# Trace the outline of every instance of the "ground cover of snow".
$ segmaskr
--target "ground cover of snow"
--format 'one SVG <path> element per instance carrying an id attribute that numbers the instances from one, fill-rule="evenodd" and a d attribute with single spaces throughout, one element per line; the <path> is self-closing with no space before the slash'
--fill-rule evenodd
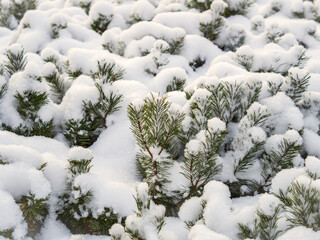
<path id="1" fill-rule="evenodd" d="M 40 112 L 41 119 L 48 120 L 53 118 L 55 123 L 83 117 L 81 109 L 83 101 L 96 101 L 98 96 L 93 79 L 85 75 L 97 70 L 97 61 L 102 59 L 115 63 L 125 70 L 123 79 L 114 83 L 111 87 L 124 96 L 120 110 L 111 115 L 107 121 L 108 128 L 103 131 L 95 143 L 87 151 L 71 148 L 61 134 L 52 139 L 38 136 L 30 137 L 19 136 L 7 131 L 0 131 L 0 154 L 2 159 L 10 164 L 0 166 L 0 230 L 14 227 L 14 239 L 22 239 L 28 229 L 14 200 L 30 192 L 41 198 L 50 196 L 49 205 L 54 206 L 57 194 L 64 189 L 68 159 L 93 158 L 90 174 L 77 178 L 77 184 L 94 191 L 95 209 L 101 209 L 105 206 L 110 206 L 122 216 L 128 216 L 136 210 L 134 198 L 136 186 L 139 182 L 135 162 L 137 148 L 127 115 L 127 105 L 134 100 L 143 98 L 151 92 L 165 94 L 167 85 L 174 76 L 186 80 L 186 89 L 195 89 L 197 84 L 216 77 L 221 81 L 244 81 L 249 78 L 263 81 L 267 78 L 276 81 L 284 81 L 283 77 L 276 73 L 258 72 L 262 69 L 270 69 L 275 61 L 279 64 L 278 73 L 297 63 L 295 57 L 301 50 L 299 42 L 308 47 L 306 53 L 309 59 L 304 69 L 311 76 L 307 94 L 316 93 L 309 98 L 316 98 L 320 90 L 320 25 L 307 16 L 303 19 L 292 18 L 291 10 L 299 11 L 308 8 L 308 1 L 257 0 L 245 16 L 232 16 L 226 19 L 230 33 L 242 30 L 247 34 L 245 45 L 233 52 L 223 51 L 210 41 L 202 36 L 198 26 L 205 13 L 187 8 L 183 1 L 163 0 L 114 1 L 92 0 L 92 6 L 88 16 L 79 5 L 80 0 L 39 0 L 37 9 L 26 13 L 17 28 L 12 30 L 0 26 L 0 60 L 5 59 L 5 50 L 10 47 L 14 52 L 21 44 L 27 53 L 28 63 L 25 71 L 11 76 L 6 96 L 0 102 L 1 121 L 15 128 L 23 121 L 15 109 L 14 92 L 32 89 L 51 92 L 47 84 L 34 81 L 29 85 L 23 83 L 24 78 L 33 74 L 47 74 L 54 67 L 42 60 L 54 54 L 62 61 L 68 60 L 71 71 L 80 70 L 84 74 L 71 81 L 71 85 L 60 105 L 54 102 L 54 96 L 50 94 L 50 101 Z M 163 231 L 176 240 L 218 240 L 237 239 L 237 221 L 248 222 L 254 217 L 254 211 L 259 207 L 267 211 L 276 200 L 264 195 L 232 199 L 226 186 L 216 181 L 207 185 L 201 198 L 193 197 L 180 208 L 179 218 L 169 217 Z M 301 142 L 310 156 L 306 160 L 306 167 L 283 170 L 272 181 L 272 192 L 278 193 L 280 187 L 284 189 L 294 180 L 306 176 L 305 169 L 319 173 L 320 143 L 319 120 L 312 111 L 301 113 L 292 100 L 283 93 L 270 96 L 265 81 L 262 86 L 260 103 L 268 108 L 272 114 L 275 135 L 267 140 L 266 151 L 271 150 L 283 137 Z M 36 239 L 43 240 L 69 239 L 79 240 L 111 239 L 106 236 L 73 235 L 51 212 Z M 320 239 L 320 234 L 304 227 L 294 227 L 278 239 Z M 199 204 L 202 198 L 208 201 L 204 214 L 206 225 L 198 224 L 188 232 L 183 222 L 195 219 L 200 211 Z M 90 25 L 101 14 L 110 15 L 112 19 L 108 29 L 101 35 L 91 29 Z M 179 54 L 160 54 L 162 47 L 172 40 L 184 37 L 184 45 Z M 189 107 L 184 95 L 180 92 L 169 92 L 168 99 L 185 111 Z M 251 54 L 254 59 L 250 72 L 238 63 L 236 57 Z M 268 31 L 279 31 L 283 33 L 277 44 L 267 42 L 265 35 Z M 185 180 L 179 173 L 180 168 L 177 164 L 172 189 L 178 188 Z M 59 30 L 58 38 L 53 38 L 51 28 L 52 23 L 67 26 Z M 204 65 L 194 70 L 189 64 L 198 58 L 206 61 Z M 225 128 L 224 122 L 212 119 L 208 124 L 212 128 Z M 271 5 L 277 3 L 284 6 L 277 14 L 270 14 Z M 208 91 L 198 88 L 192 98 L 204 98 Z M 259 129 L 253 129 L 251 133 L 259 138 L 267 139 Z M 119 43 L 123 43 L 125 47 L 123 56 L 118 55 Z M 250 30 L 254 22 L 261 22 L 261 29 Z M 153 60 L 156 56 L 163 66 L 156 69 Z M 191 149 L 197 147 L 198 139 L 186 146 Z M 103 44 L 109 44 L 114 52 L 104 49 Z M 43 172 L 38 170 L 43 163 L 48 163 Z M 156 73 L 156 77 L 147 73 L 147 69 Z M 297 132 L 303 129 L 302 139 Z M 6 80 L 0 77 L 0 84 Z M 133 23 L 138 17 L 140 22 Z M 224 173 L 228 174 L 227 165 Z M 229 0 L 230 4 L 238 2 Z M 307 34 L 314 31 L 314 35 Z"/>

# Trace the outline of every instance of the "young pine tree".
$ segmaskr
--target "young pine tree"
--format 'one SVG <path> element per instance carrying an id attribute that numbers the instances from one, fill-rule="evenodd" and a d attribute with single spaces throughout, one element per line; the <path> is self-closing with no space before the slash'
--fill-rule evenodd
<path id="1" fill-rule="evenodd" d="M 138 240 L 159 239 L 159 235 L 160 237 L 162 228 L 165 224 L 166 219 L 165 214 L 166 210 L 163 205 L 158 205 L 154 204 L 149 194 L 148 185 L 145 183 L 140 183 L 136 189 L 137 195 L 135 198 L 137 207 L 137 211 L 134 214 L 127 217 L 125 223 L 125 227 L 119 224 L 113 225 L 109 232 L 113 240 Z"/>
<path id="2" fill-rule="evenodd" d="M 94 193 L 90 190 L 84 190 L 80 185 L 76 184 L 76 177 L 83 176 L 89 173 L 91 168 L 92 154 L 90 150 L 79 147 L 73 147 L 68 154 L 68 176 L 66 182 L 66 188 L 64 194 L 60 196 L 59 208 L 57 212 L 59 221 L 60 220 L 75 234 L 84 234 L 107 235 L 110 227 L 114 224 L 118 222 L 118 215 L 114 213 L 112 207 L 105 207 L 102 212 L 96 213 L 92 210 L 92 202 L 94 199 Z"/>
<path id="3" fill-rule="evenodd" d="M 53 118 L 50 119 L 46 116 L 40 114 L 40 110 L 48 104 L 49 100 L 43 80 L 40 74 L 37 70 L 37 66 L 33 64 L 28 64 L 24 72 L 14 76 L 15 79 L 10 79 L 15 82 L 19 82 L 21 86 L 14 95 L 16 107 L 17 111 L 23 122 L 16 127 L 12 127 L 9 125 L 3 124 L 4 129 L 15 132 L 17 134 L 27 136 L 31 136 L 38 135 L 48 137 L 54 137 L 54 129 Z"/>
<path id="4" fill-rule="evenodd" d="M 166 97 L 157 97 L 153 95 L 146 97 L 143 101 L 131 103 L 128 107 L 128 114 L 131 124 L 131 129 L 135 137 L 140 150 L 136 157 L 138 168 L 144 180 L 148 183 L 151 199 L 157 204 L 170 204 L 173 199 L 172 193 L 168 192 L 167 185 L 170 181 L 169 174 L 169 170 L 173 164 L 173 159 L 168 149 L 172 145 L 180 130 L 182 120 L 184 119 L 184 114 L 171 106 L 171 103 L 166 100 Z"/>

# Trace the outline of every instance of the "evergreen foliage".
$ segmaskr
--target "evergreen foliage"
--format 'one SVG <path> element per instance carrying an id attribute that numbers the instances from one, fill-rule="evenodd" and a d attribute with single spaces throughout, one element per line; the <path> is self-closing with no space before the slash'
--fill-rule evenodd
<path id="1" fill-rule="evenodd" d="M 203 188 L 213 177 L 221 172 L 222 168 L 222 164 L 218 160 L 219 155 L 226 135 L 226 131 L 225 124 L 218 119 L 215 118 L 208 121 L 208 130 L 205 130 L 201 135 L 199 134 L 195 140 L 191 140 L 186 146 L 185 153 L 185 160 L 182 167 L 183 170 L 182 174 L 189 180 L 190 184 L 189 190 L 187 190 L 188 194 L 185 200 L 196 194 L 202 193 Z M 183 202 L 183 200 L 179 202 Z"/>
<path id="2" fill-rule="evenodd" d="M 129 215 L 126 219 L 125 224 L 125 228 L 119 224 L 113 225 L 109 232 L 113 240 L 148 240 L 147 235 L 144 228 L 146 224 L 151 225 L 152 231 L 156 233 L 157 237 L 165 224 L 166 219 L 165 214 L 165 207 L 162 205 L 156 205 L 152 202 L 151 197 L 147 192 L 150 192 L 145 184 L 141 183 L 137 188 L 137 195 L 135 199 L 137 207 L 137 210 L 134 215 Z"/>
<path id="3" fill-rule="evenodd" d="M 181 123 L 184 118 L 184 114 L 171 108 L 171 104 L 166 99 L 166 97 L 156 97 L 153 95 L 144 99 L 143 103 L 135 104 L 131 103 L 128 107 L 128 114 L 131 124 L 131 129 L 136 139 L 137 143 L 140 148 L 140 152 L 137 156 L 137 163 L 143 177 L 149 186 L 152 199 L 156 204 L 167 202 L 170 196 L 165 186 L 170 182 L 168 175 L 169 175 L 168 171 L 173 163 L 173 159 L 167 151 L 168 147 L 171 146 L 175 138 L 179 133 L 181 127 Z"/>
<path id="4" fill-rule="evenodd" d="M 37 199 L 34 194 L 30 193 L 29 194 L 21 197 L 17 202 L 20 206 L 24 218 L 27 223 L 28 227 L 28 234 L 30 237 L 34 237 L 40 230 L 46 216 L 48 214 L 46 206 L 46 202 L 49 198 L 43 198 Z"/>
<path id="5" fill-rule="evenodd" d="M 84 234 L 88 233 L 96 235 L 107 235 L 109 229 L 114 223 L 118 222 L 118 215 L 114 213 L 112 208 L 105 207 L 103 211 L 98 214 L 94 214 L 89 204 L 93 201 L 93 192 L 90 190 L 83 190 L 80 186 L 75 184 L 75 179 L 80 175 L 89 173 L 92 166 L 91 164 L 92 158 L 89 159 L 68 159 L 69 166 L 68 167 L 68 177 L 66 183 L 65 193 L 61 195 L 59 205 L 61 208 L 57 211 L 58 217 L 74 234 Z"/>
<path id="6" fill-rule="evenodd" d="M 286 94 L 287 95 L 292 98 L 292 100 L 296 103 L 300 101 L 303 97 L 303 95 L 305 92 L 309 84 L 310 75 L 307 73 L 295 68 L 290 68 L 292 69 L 289 69 L 288 75 L 285 81 L 285 82 L 287 86 L 285 90 Z"/>
<path id="7" fill-rule="evenodd" d="M 36 9 L 38 2 L 37 0 L 23 0 L 25 1 L 12 0 L 12 1 L 5 5 L 0 3 L 0 26 L 3 26 L 12 29 L 16 27 L 16 24 L 11 23 L 15 21 L 16 21 L 18 24 L 28 10 L 31 10 Z"/>
<path id="8" fill-rule="evenodd" d="M 56 99 L 56 103 L 61 103 L 62 100 L 69 87 L 69 85 L 62 76 L 62 74 L 61 76 L 55 67 L 53 70 L 52 68 L 52 72 L 43 75 L 44 79 L 48 82 L 51 89 Z"/>
<path id="9" fill-rule="evenodd" d="M 67 24 L 52 23 L 51 25 L 52 35 L 52 36 L 54 39 L 59 37 L 59 32 L 62 30 L 67 28 Z"/>
<path id="10" fill-rule="evenodd" d="M 84 115 L 82 119 L 70 119 L 66 122 L 65 127 L 64 134 L 71 146 L 77 146 L 88 147 L 95 142 L 102 131 L 107 128 L 107 124 L 106 120 L 109 115 L 119 110 L 120 106 L 119 105 L 121 102 L 123 97 L 120 94 L 110 91 L 107 93 L 100 84 L 96 83 L 95 85 L 99 94 L 98 102 L 87 101 L 83 101 L 83 105 L 82 110 Z"/>
<path id="11" fill-rule="evenodd" d="M 93 20 L 91 24 L 91 28 L 98 33 L 101 34 L 107 29 L 111 21 L 112 21 L 113 15 L 104 15 L 100 13 L 99 13 L 97 18 Z"/>
<path id="12" fill-rule="evenodd" d="M 281 188 L 279 194 L 276 195 L 282 203 L 282 207 L 286 213 L 285 217 L 290 224 L 290 228 L 297 226 L 304 226 L 308 228 L 312 228 L 315 232 L 320 230 L 320 213 L 319 209 L 320 199 L 320 193 L 319 189 L 311 185 L 311 180 L 309 184 L 299 183 L 299 181 L 295 181 L 291 183 L 291 186 L 284 192 Z"/>
<path id="13" fill-rule="evenodd" d="M 249 9 L 255 1 L 256 0 L 239 0 L 235 1 L 229 0 L 224 0 L 228 5 L 229 6 L 225 9 L 224 16 L 227 17 L 234 15 L 245 15 L 248 11 Z"/>
<path id="14" fill-rule="evenodd" d="M 258 190 L 259 192 L 264 191 L 270 187 L 272 178 L 280 171 L 283 169 L 293 168 L 293 159 L 298 156 L 300 151 L 302 147 L 302 142 L 301 138 L 297 132 L 293 130 L 288 130 L 286 134 L 284 134 L 278 142 L 276 148 L 270 149 L 266 149 L 263 155 L 261 164 L 263 169 L 262 173 L 263 181 L 260 183 L 261 185 Z"/>
<path id="15" fill-rule="evenodd" d="M 18 51 L 7 49 L 6 53 L 7 59 L 4 66 L 7 73 L 11 76 L 15 73 L 24 70 L 27 63 L 27 59 L 26 54 L 23 48 L 20 48 Z"/>
<path id="16" fill-rule="evenodd" d="M 181 78 L 174 76 L 172 80 L 168 86 L 167 84 L 166 91 L 166 92 L 177 91 L 182 91 L 185 85 L 186 79 Z M 1 95 L 1 91 L 0 93 Z M 1 96 L 0 98 L 1 100 Z"/>
<path id="17" fill-rule="evenodd" d="M 260 209 L 257 210 L 257 216 L 255 220 L 254 219 L 254 224 L 253 229 L 251 228 L 247 225 L 239 223 L 239 228 L 240 232 L 238 233 L 238 237 L 241 239 L 253 239 L 270 240 L 274 240 L 278 238 L 282 231 L 278 229 L 278 221 L 280 218 L 281 206 L 279 205 L 275 207 L 274 211 L 270 214 L 265 213 Z"/>
<path id="18" fill-rule="evenodd" d="M 11 229 L 8 229 L 0 231 L 0 236 L 5 238 L 8 239 L 13 240 L 13 234 L 12 236 L 14 229 L 10 228 Z"/>
<path id="19" fill-rule="evenodd" d="M 123 78 L 124 74 L 124 69 L 118 66 L 114 63 L 108 63 L 106 60 L 102 60 L 97 62 L 97 71 L 95 72 L 91 72 L 90 76 L 94 79 L 101 79 L 103 84 L 108 83 L 112 83 Z"/>
<path id="20" fill-rule="evenodd" d="M 48 94 L 45 92 L 41 92 L 30 90 L 26 90 L 22 92 L 24 93 L 17 92 L 15 96 L 14 96 L 17 102 L 17 110 L 21 117 L 25 122 L 25 124 L 21 124 L 17 127 L 13 128 L 4 124 L 3 127 L 7 130 L 12 131 L 19 135 L 30 136 L 41 135 L 39 136 L 54 137 L 54 128 L 53 119 L 47 121 L 43 121 L 38 115 L 39 109 L 48 103 Z"/>

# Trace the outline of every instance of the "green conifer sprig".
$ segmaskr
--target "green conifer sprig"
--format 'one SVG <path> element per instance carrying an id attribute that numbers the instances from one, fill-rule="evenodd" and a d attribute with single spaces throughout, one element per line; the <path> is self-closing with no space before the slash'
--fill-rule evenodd
<path id="1" fill-rule="evenodd" d="M 22 19 L 26 11 L 29 10 L 36 9 L 38 1 L 36 0 L 26 0 L 22 1 L 13 1 L 12 6 L 12 12 L 15 18 L 19 21 Z"/>
<path id="2" fill-rule="evenodd" d="M 244 172 L 250 168 L 254 163 L 263 151 L 265 143 L 265 141 L 257 141 L 259 142 L 254 142 L 252 147 L 247 150 L 246 151 L 244 155 L 244 156 L 237 160 L 237 164 L 234 165 L 234 174 L 236 177 L 238 173 Z"/>
<path id="3" fill-rule="evenodd" d="M 75 79 L 81 75 L 83 74 L 82 70 L 79 68 L 75 70 L 72 70 L 70 67 L 70 63 L 68 59 L 65 64 L 66 71 L 69 77 L 74 80 Z"/>
<path id="4" fill-rule="evenodd" d="M 282 231 L 278 229 L 278 220 L 280 219 L 281 207 L 279 204 L 274 210 L 271 215 L 265 213 L 260 209 L 257 210 L 257 216 L 255 220 L 254 219 L 254 223 L 253 230 L 250 226 L 240 223 L 238 224 L 240 232 L 238 233 L 238 237 L 241 239 L 251 239 L 272 240 L 276 240 L 282 232 Z"/>
<path id="5" fill-rule="evenodd" d="M 106 30 L 107 30 L 108 26 L 112 20 L 113 16 L 113 15 L 106 16 L 100 13 L 99 12 L 99 16 L 96 20 L 95 18 L 91 24 L 91 28 L 98 33 L 101 34 Z"/>
<path id="6" fill-rule="evenodd" d="M 25 119 L 26 120 L 28 119 L 32 121 L 35 121 L 37 117 L 37 113 L 43 105 L 47 104 L 48 102 L 48 94 L 45 92 L 41 92 L 30 90 L 24 90 L 22 94 L 19 92 L 16 93 L 15 97 L 18 103 L 17 110 L 21 117 Z"/>
<path id="7" fill-rule="evenodd" d="M 91 189 L 84 191 L 81 187 L 74 184 L 74 180 L 78 175 L 89 173 L 92 166 L 91 164 L 92 158 L 87 159 L 79 159 L 81 160 L 68 159 L 69 165 L 67 169 L 69 174 L 69 176 L 67 180 L 65 193 L 60 197 L 60 202 L 61 208 L 57 211 L 59 219 L 75 234 L 86 234 L 103 235 L 107 235 L 110 227 L 114 224 L 118 222 L 119 217 L 118 214 L 115 214 L 112 208 L 106 207 L 104 209 L 98 216 L 93 215 L 91 208 L 89 206 L 93 199 L 93 193 Z M 77 191 L 76 195 L 72 194 Z"/>
<path id="8" fill-rule="evenodd" d="M 13 17 L 12 9 L 12 5 L 6 6 L 0 3 L 0 26 L 5 27 L 9 29 L 13 28 L 12 27 L 11 25 L 12 15 Z"/>
<path id="9" fill-rule="evenodd" d="M 7 229 L 0 231 L 0 236 L 5 238 L 8 239 L 12 240 L 14 239 L 13 236 L 14 229 L 12 228 L 8 229 Z"/>
<path id="10" fill-rule="evenodd" d="M 50 137 L 52 138 L 54 135 L 54 128 L 53 119 L 48 121 L 44 121 L 38 116 L 38 112 L 42 106 L 48 103 L 48 94 L 45 92 L 39 92 L 31 90 L 26 90 L 22 92 L 24 93 L 17 92 L 14 96 L 17 102 L 17 110 L 22 119 L 26 122 L 21 124 L 17 127 L 13 128 L 3 123 L 2 126 L 5 130 L 11 131 L 19 135 L 30 136 L 34 136 L 36 135 Z"/>
<path id="11" fill-rule="evenodd" d="M 171 55 L 176 55 L 180 53 L 184 45 L 185 36 L 181 37 L 180 37 L 174 40 L 168 42 L 169 46 L 168 53 L 173 54 Z"/>
<path id="12" fill-rule="evenodd" d="M 94 79 L 101 79 L 103 84 L 108 83 L 112 83 L 123 78 L 124 74 L 124 69 L 116 65 L 116 63 L 108 63 L 107 61 L 103 60 L 97 62 L 97 66 L 98 68 L 96 72 L 92 72 L 91 70 L 90 76 Z"/>
<path id="13" fill-rule="evenodd" d="M 27 58 L 24 49 L 22 49 L 16 53 L 8 49 L 6 52 L 7 60 L 4 65 L 6 70 L 9 75 L 10 76 L 11 76 L 15 73 L 24 70 L 27 63 Z"/>
<path id="14" fill-rule="evenodd" d="M 302 147 L 302 143 L 297 140 L 293 140 L 282 138 L 277 147 L 277 149 L 266 152 L 262 155 L 263 159 L 261 164 L 263 169 L 262 173 L 263 181 L 260 186 L 258 190 L 259 192 L 263 191 L 271 185 L 271 180 L 277 173 L 283 169 L 293 168 L 293 160 L 299 153 Z"/>
<path id="15" fill-rule="evenodd" d="M 121 109 L 119 105 L 124 97 L 120 94 L 111 91 L 107 94 L 101 85 L 97 83 L 95 85 L 99 93 L 99 97 L 97 102 L 87 101 L 83 101 L 83 105 L 82 110 L 84 115 L 82 119 L 70 119 L 66 122 L 65 126 L 65 130 L 63 132 L 64 135 L 70 144 L 70 145 L 75 146 L 89 147 L 91 145 L 96 141 L 103 129 L 107 128 L 107 117 L 111 114 Z"/>
<path id="16" fill-rule="evenodd" d="M 57 38 L 58 38 L 60 33 L 58 33 L 62 30 L 67 28 L 67 24 L 62 24 L 64 25 L 60 24 L 53 23 L 51 24 L 52 38 L 56 39 Z"/>
<path id="17" fill-rule="evenodd" d="M 300 101 L 302 98 L 309 84 L 310 75 L 307 72 L 304 76 L 300 76 L 297 74 L 295 74 L 289 70 L 288 76 L 287 77 L 286 82 L 288 86 L 285 91 L 288 96 L 296 103 Z"/>
<path id="18" fill-rule="evenodd" d="M 308 228 L 312 228 L 315 232 L 320 230 L 320 212 L 319 208 L 320 200 L 320 191 L 315 187 L 311 186 L 311 184 L 307 185 L 301 184 L 297 181 L 293 181 L 291 185 L 286 191 L 280 190 L 279 194 L 274 194 L 279 198 L 286 213 L 286 219 L 290 224 L 290 228 L 298 226 L 303 226 Z"/>
<path id="19" fill-rule="evenodd" d="M 82 9 L 84 9 L 87 15 L 88 15 L 92 4 L 92 3 L 90 0 L 89 2 L 87 1 L 80 0 L 79 5 Z"/>
<path id="20" fill-rule="evenodd" d="M 274 82 L 268 81 L 267 82 L 268 88 L 268 92 L 273 96 L 277 94 L 280 90 L 281 92 L 281 86 L 282 88 L 283 82 L 281 81 Z"/>
<path id="21" fill-rule="evenodd" d="M 212 0 L 199 1 L 200 0 L 191 0 L 187 1 L 187 6 L 190 8 L 195 8 L 201 11 L 202 12 L 207 10 L 211 8 L 210 7 L 212 2 Z"/>
<path id="22" fill-rule="evenodd" d="M 166 92 L 177 91 L 182 91 L 185 85 L 186 79 L 181 78 L 174 76 L 172 80 L 169 84 L 166 89 Z"/>
<path id="23" fill-rule="evenodd" d="M 134 198 L 136 202 L 137 210 L 133 215 L 129 215 L 126 220 L 124 228 L 121 224 L 115 224 L 110 230 L 111 240 L 148 240 L 145 228 L 146 219 L 150 227 L 154 228 L 158 235 L 166 223 L 165 210 L 164 205 L 156 205 L 153 203 L 150 195 L 148 195 L 149 189 L 139 189 L 139 185 L 137 188 L 137 194 Z M 142 222 L 144 224 L 138 224 Z M 157 208 L 155 212 L 155 208 Z"/>
<path id="24" fill-rule="evenodd" d="M 96 131 L 97 125 L 96 127 L 93 123 L 92 125 L 91 119 L 87 116 L 83 118 L 78 120 L 73 119 L 69 119 L 65 124 L 65 129 L 63 133 L 66 138 L 71 146 L 77 146 L 88 147 L 94 143 L 99 135 L 100 134 Z"/>
<path id="25" fill-rule="evenodd" d="M 219 156 L 225 137 L 227 133 L 225 129 L 216 129 L 214 130 L 210 128 L 204 132 L 205 138 L 200 140 L 191 140 L 187 145 L 185 152 L 185 160 L 182 167 L 183 170 L 182 174 L 189 180 L 190 184 L 189 194 L 187 198 L 190 198 L 193 194 L 201 192 L 206 183 L 213 179 L 211 178 L 221 172 L 222 168 L 221 163 L 217 163 L 217 159 Z M 190 150 L 188 147 L 189 144 L 197 144 L 199 145 L 197 150 L 193 150 L 193 146 Z"/>
<path id="26" fill-rule="evenodd" d="M 152 199 L 156 203 L 162 202 L 167 198 L 166 185 L 170 181 L 168 178 L 168 170 L 173 163 L 171 156 L 166 151 L 179 133 L 181 123 L 184 118 L 184 114 L 170 109 L 171 104 L 166 99 L 166 97 L 156 97 L 152 95 L 150 98 L 145 98 L 143 104 L 138 107 L 131 103 L 128 107 L 128 114 L 131 124 L 131 129 L 141 150 L 137 157 L 137 163 L 141 170 L 141 174 L 145 178 L 150 188 Z"/>
<path id="27" fill-rule="evenodd" d="M 89 116 L 94 126 L 97 126 L 101 128 L 107 128 L 106 120 L 109 115 L 119 110 L 120 108 L 119 104 L 120 104 L 123 98 L 123 96 L 115 93 L 111 91 L 107 96 L 102 88 L 102 86 L 97 83 L 95 85 L 99 92 L 99 98 L 97 102 L 96 103 L 92 103 L 91 101 L 86 102 L 85 100 L 83 103 L 83 108 L 86 115 Z"/>
<path id="28" fill-rule="evenodd" d="M 225 10 L 223 15 L 226 17 L 228 17 L 234 15 L 243 15 L 247 14 L 247 13 L 249 9 L 253 4 L 256 1 L 254 0 L 240 0 L 236 3 L 234 7 L 231 8 L 230 0 L 224 0 L 228 5 L 228 6 Z"/>
<path id="29" fill-rule="evenodd" d="M 225 19 L 222 17 L 220 16 L 208 23 L 206 22 L 200 22 L 199 29 L 202 32 L 203 36 L 211 41 L 213 41 L 217 39 L 222 29 L 225 25 Z"/>
<path id="30" fill-rule="evenodd" d="M 40 229 L 44 222 L 44 220 L 48 212 L 45 205 L 48 199 L 49 198 L 43 198 L 37 199 L 34 194 L 30 193 L 28 195 L 22 196 L 20 200 L 16 202 L 20 205 L 20 208 L 24 218 L 27 223 L 28 227 L 28 234 L 30 237 L 34 237 L 40 230 Z"/>
<path id="31" fill-rule="evenodd" d="M 57 103 L 61 103 L 62 100 L 65 94 L 70 86 L 58 72 L 59 71 L 54 70 L 54 71 L 47 75 L 45 75 L 43 76 L 47 82 L 48 82 L 51 89 L 57 99 Z"/>

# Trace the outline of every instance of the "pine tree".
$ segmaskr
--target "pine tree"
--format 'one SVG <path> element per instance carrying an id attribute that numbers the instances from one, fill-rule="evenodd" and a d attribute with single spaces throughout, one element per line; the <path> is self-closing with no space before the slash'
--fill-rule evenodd
<path id="1" fill-rule="evenodd" d="M 99 97 L 97 102 L 87 101 L 83 101 L 83 105 L 82 110 L 84 115 L 82 119 L 70 119 L 66 122 L 65 127 L 64 134 L 71 146 L 79 146 L 88 147 L 95 142 L 102 131 L 107 128 L 107 124 L 106 120 L 109 115 L 119 110 L 122 99 L 122 95 L 115 93 L 112 91 L 107 92 L 105 87 L 96 82 L 95 86 L 96 86 Z"/>
<path id="2" fill-rule="evenodd" d="M 225 11 L 224 14 L 225 17 L 228 17 L 234 15 L 245 15 L 248 11 L 249 9 L 255 1 L 256 0 L 235 0 L 237 1 L 231 0 L 224 0 L 227 4 L 228 6 Z"/>
<path id="3" fill-rule="evenodd" d="M 213 1 L 210 7 L 210 10 L 207 11 L 202 13 L 200 20 L 200 24 L 199 28 L 205 38 L 207 38 L 212 41 L 215 41 L 219 36 L 222 29 L 226 24 L 225 19 L 222 15 L 226 9 L 227 5 L 226 3 L 220 0 Z"/>
<path id="4" fill-rule="evenodd" d="M 149 193 L 148 187 L 146 183 L 140 183 L 136 189 L 137 195 L 135 198 L 137 209 L 134 215 L 127 216 L 125 223 L 125 228 L 119 224 L 113 225 L 109 232 L 113 240 L 148 240 L 151 236 L 155 236 L 159 237 L 161 229 L 165 224 L 166 219 L 165 214 L 165 207 L 162 205 L 156 205 L 152 202 L 151 197 Z M 148 234 L 145 229 L 147 224 L 152 226 L 148 228 Z M 150 235 L 150 230 L 152 232 Z"/>
<path id="5" fill-rule="evenodd" d="M 170 46 L 166 41 L 162 40 L 157 40 L 153 45 L 153 46 L 149 55 L 147 55 L 151 58 L 152 62 L 150 67 L 149 67 L 145 70 L 146 72 L 155 76 L 159 73 L 161 68 L 169 63 L 169 56 Z"/>
<path id="6" fill-rule="evenodd" d="M 90 19 L 90 28 L 100 34 L 101 34 L 107 29 L 113 18 L 113 12 L 112 5 L 107 3 L 101 2 L 96 2 L 90 9 L 89 15 Z"/>
<path id="7" fill-rule="evenodd" d="M 37 73 L 33 72 L 37 66 L 31 65 L 18 77 L 23 77 L 23 81 L 28 81 L 31 86 L 36 85 L 40 86 L 40 91 L 27 87 L 26 89 L 17 91 L 14 95 L 15 100 L 17 107 L 17 111 L 23 121 L 20 125 L 16 127 L 12 127 L 9 125 L 3 124 L 3 129 L 14 132 L 19 135 L 29 136 L 33 136 L 38 135 L 48 137 L 54 137 L 54 129 L 53 118 L 47 121 L 43 120 L 39 115 L 39 112 L 41 108 L 48 104 L 49 100 L 47 92 L 42 88 L 43 86 L 41 85 L 43 80 L 41 76 Z"/>
<path id="8" fill-rule="evenodd" d="M 166 186 L 170 181 L 168 172 L 173 163 L 172 157 L 167 150 L 172 144 L 175 138 L 179 133 L 184 114 L 172 108 L 170 103 L 166 99 L 166 97 L 156 97 L 152 95 L 149 97 L 145 98 L 143 102 L 137 103 L 131 103 L 128 107 L 128 114 L 131 124 L 131 129 L 135 137 L 140 150 L 136 157 L 138 166 L 142 176 L 149 186 L 152 199 L 156 204 L 171 202 L 171 193 L 168 192 Z"/>
<path id="9" fill-rule="evenodd" d="M 123 79 L 124 73 L 125 72 L 124 69 L 119 66 L 115 63 L 111 62 L 107 62 L 109 61 L 102 59 L 104 60 L 101 60 L 97 61 L 97 71 L 95 72 L 91 71 L 90 75 L 93 79 L 97 79 L 101 80 L 103 84 L 108 83 L 112 83 L 118 80 Z"/>
<path id="10" fill-rule="evenodd" d="M 46 205 L 48 198 L 43 198 L 37 199 L 35 195 L 31 193 L 27 194 L 29 195 L 25 195 L 20 198 L 17 202 L 20 206 L 24 218 L 27 223 L 28 227 L 28 234 L 30 237 L 34 237 L 40 230 L 45 218 L 48 213 Z"/>
<path id="11" fill-rule="evenodd" d="M 286 95 L 288 95 L 295 103 L 299 102 L 302 98 L 309 84 L 310 75 L 306 72 L 300 69 L 296 68 L 290 68 L 288 72 L 288 75 L 285 80 L 285 84 L 283 87 L 285 90 Z"/>
<path id="12" fill-rule="evenodd" d="M 226 134 L 226 127 L 225 123 L 220 120 L 216 118 L 208 120 L 208 130 L 203 131 L 198 134 L 195 139 L 188 142 L 185 149 L 185 160 L 182 167 L 183 171 L 182 174 L 188 179 L 190 183 L 190 188 L 186 191 L 188 196 L 178 202 L 178 205 L 182 203 L 187 199 L 194 195 L 198 195 L 202 193 L 204 187 L 213 177 L 221 172 L 222 168 L 222 164 L 218 160 L 219 156 Z"/>
<path id="13" fill-rule="evenodd" d="M 91 168 L 92 154 L 90 150 L 80 147 L 76 147 L 70 150 L 68 162 L 69 164 L 68 169 L 68 177 L 66 181 L 66 188 L 64 194 L 60 196 L 60 200 L 59 204 L 60 208 L 57 212 L 59 221 L 60 220 L 75 234 L 84 234 L 107 235 L 110 227 L 114 224 L 118 222 L 118 215 L 114 213 L 113 209 L 110 207 L 105 207 L 103 211 L 97 214 L 94 214 L 90 206 L 94 196 L 93 190 L 83 190 L 80 186 L 75 184 L 75 180 L 78 176 L 89 173 Z"/>

